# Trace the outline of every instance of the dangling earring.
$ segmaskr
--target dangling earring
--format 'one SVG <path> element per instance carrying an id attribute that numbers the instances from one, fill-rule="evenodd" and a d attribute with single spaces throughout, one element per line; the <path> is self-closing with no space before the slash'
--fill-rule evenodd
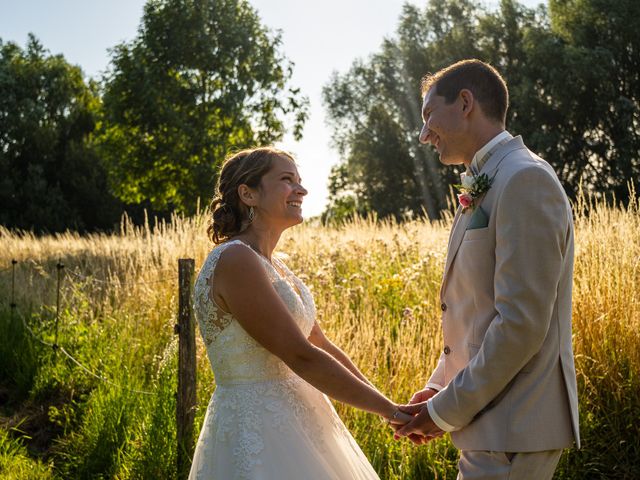
<path id="1" fill-rule="evenodd" d="M 249 207 L 248 217 L 249 223 L 252 223 L 254 219 L 255 215 L 254 207 L 252 206 Z"/>

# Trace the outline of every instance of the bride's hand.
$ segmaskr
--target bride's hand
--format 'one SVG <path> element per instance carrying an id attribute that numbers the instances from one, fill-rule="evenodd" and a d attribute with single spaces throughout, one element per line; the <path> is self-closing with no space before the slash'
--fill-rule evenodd
<path id="1" fill-rule="evenodd" d="M 386 421 L 391 425 L 401 426 L 413 420 L 413 416 L 400 410 L 397 405 L 394 405 L 394 410 L 390 415 L 386 417 Z"/>

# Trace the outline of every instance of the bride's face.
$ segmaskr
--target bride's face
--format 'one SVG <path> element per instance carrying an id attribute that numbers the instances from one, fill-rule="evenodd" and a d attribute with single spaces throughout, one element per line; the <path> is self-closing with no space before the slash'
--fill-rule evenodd
<path id="1" fill-rule="evenodd" d="M 302 207 L 303 197 L 307 195 L 307 191 L 301 184 L 301 179 L 294 163 L 286 157 L 276 157 L 273 162 L 271 168 L 262 178 L 259 187 L 256 191 L 256 206 L 255 204 L 256 221 L 267 226 L 286 228 L 303 222 Z"/>

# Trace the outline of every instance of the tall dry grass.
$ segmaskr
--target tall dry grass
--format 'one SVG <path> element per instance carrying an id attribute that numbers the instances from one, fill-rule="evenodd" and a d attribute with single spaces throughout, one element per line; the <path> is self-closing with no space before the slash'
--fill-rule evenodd
<path id="1" fill-rule="evenodd" d="M 81 236 L 71 233 L 41 238 L 0 229 L 0 269 L 8 267 L 13 257 L 16 261 L 16 304 L 37 333 L 50 340 L 54 326 L 52 306 L 55 302 L 55 264 L 59 259 L 65 266 L 60 342 L 90 366 L 126 388 L 151 390 L 155 396 L 134 395 L 95 379 L 42 348 L 28 355 L 11 354 L 10 339 L 0 338 L 0 359 L 23 368 L 22 378 L 5 372 L 4 388 L 23 391 L 0 408 L 5 431 L 31 414 L 30 405 L 45 404 L 50 412 L 38 425 L 27 425 L 30 436 L 36 428 L 51 428 L 52 434 L 34 455 L 45 460 L 55 476 L 104 474 L 105 478 L 170 478 L 176 450 L 171 441 L 174 402 L 171 393 L 175 383 L 175 344 L 172 331 L 177 303 L 176 271 L 178 257 L 192 257 L 200 266 L 211 247 L 205 236 L 205 218 L 175 218 L 171 222 L 137 228 L 125 219 L 119 234 Z M 290 230 L 282 239 L 278 249 L 287 255 L 288 265 L 310 286 L 314 294 L 320 322 L 331 339 L 343 348 L 380 389 L 398 401 L 407 400 L 425 381 L 436 362 L 441 346 L 438 293 L 451 218 L 439 223 L 418 221 L 402 224 L 356 220 L 340 227 L 328 228 L 311 223 Z M 576 249 L 574 292 L 574 344 L 579 384 L 584 449 L 565 452 L 557 478 L 633 478 L 639 475 L 640 451 L 637 422 L 640 418 L 640 295 L 636 287 L 640 279 L 640 219 L 637 201 L 622 209 L 584 198 L 575 205 Z M 381 475 L 387 479 L 455 478 L 456 452 L 446 438 L 420 448 L 393 441 L 387 428 L 372 416 L 340 404 L 337 409 Z M 199 355 L 199 407 L 197 421 L 199 427 L 215 382 L 200 344 Z M 0 272 L 0 291 L 6 318 L 10 291 L 10 272 Z M 111 414 L 123 420 L 114 424 L 104 422 Z M 21 452 L 20 461 L 24 463 L 24 449 L 6 449 Z"/>

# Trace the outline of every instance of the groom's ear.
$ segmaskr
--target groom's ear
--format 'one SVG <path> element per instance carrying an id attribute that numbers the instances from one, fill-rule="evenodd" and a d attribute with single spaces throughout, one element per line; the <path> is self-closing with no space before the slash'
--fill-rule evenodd
<path id="1" fill-rule="evenodd" d="M 473 109 L 474 103 L 474 98 L 473 94 L 470 90 L 466 89 L 462 89 L 459 94 L 460 99 L 462 108 L 463 115 L 468 116 Z"/>

